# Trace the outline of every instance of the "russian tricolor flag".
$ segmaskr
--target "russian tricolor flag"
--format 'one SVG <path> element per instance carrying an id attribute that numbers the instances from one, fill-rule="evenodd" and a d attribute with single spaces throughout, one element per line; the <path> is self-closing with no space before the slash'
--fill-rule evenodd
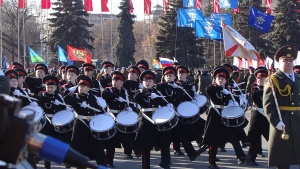
<path id="1" fill-rule="evenodd" d="M 168 58 L 162 58 L 160 57 L 159 59 L 163 68 L 167 66 L 172 66 L 172 64 L 174 61 Z"/>

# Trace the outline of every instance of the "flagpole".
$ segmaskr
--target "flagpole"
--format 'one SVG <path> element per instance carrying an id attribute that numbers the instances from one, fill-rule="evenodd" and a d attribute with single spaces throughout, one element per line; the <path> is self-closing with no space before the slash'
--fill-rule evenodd
<path id="1" fill-rule="evenodd" d="M 144 11 L 143 22 L 143 43 L 144 41 L 143 45 L 145 44 L 145 13 Z M 145 54 L 146 50 L 145 52 L 145 46 L 143 46 L 143 54 L 143 59 L 145 59 Z M 144 6 L 144 8 L 145 8 L 145 7 Z"/>
<path id="2" fill-rule="evenodd" d="M 152 54 L 151 41 L 151 25 L 150 18 L 150 14 L 148 15 L 149 19 L 149 24 L 148 22 L 149 26 L 149 50 L 150 58 L 152 58 Z"/>
<path id="3" fill-rule="evenodd" d="M 215 51 L 216 46 L 215 41 L 213 41 L 214 45 L 214 49 L 213 53 L 214 57 L 214 69 L 216 66 L 216 58 L 215 53 L 216 55 L 216 49 Z"/>
<path id="4" fill-rule="evenodd" d="M 19 8 L 18 8 L 17 12 L 17 16 L 18 22 L 17 20 L 18 29 L 17 27 L 18 36 L 17 34 L 18 40 L 17 39 L 18 44 L 18 53 L 17 51 L 18 55 L 18 62 L 20 62 L 20 21 L 19 12 Z"/>
<path id="5" fill-rule="evenodd" d="M 26 37 L 25 32 L 25 7 L 23 10 L 23 21 L 22 19 L 23 25 L 23 64 L 26 69 L 25 62 L 26 50 L 26 46 L 25 41 L 26 43 L 25 39 L 25 35 Z"/>
<path id="6" fill-rule="evenodd" d="M 104 34 L 103 19 L 103 15 L 102 6 L 102 2 L 101 4 L 101 49 L 102 57 L 102 61 L 104 61 Z"/>
<path id="7" fill-rule="evenodd" d="M 113 43 L 113 41 L 112 43 L 113 39 L 112 32 L 113 34 L 112 30 L 113 32 L 112 25 L 112 0 L 111 1 L 111 11 L 110 9 L 111 13 L 111 17 L 110 15 L 111 19 L 111 23 L 110 28 L 111 32 L 110 37 L 110 44 L 111 42 L 110 47 L 110 58 L 113 58 L 113 62 L 114 62 L 113 53 L 113 45 L 112 47 Z"/>
<path id="8" fill-rule="evenodd" d="M 2 31 L 3 33 L 2 28 L 2 5 L 0 8 L 0 26 L 1 24 L 0 29 L 0 44 L 1 42 L 0 51 L 0 56 L 1 60 L 0 58 L 0 64 L 2 68 L 2 61 L 3 57 L 2 59 L 3 55 L 3 36 Z"/>

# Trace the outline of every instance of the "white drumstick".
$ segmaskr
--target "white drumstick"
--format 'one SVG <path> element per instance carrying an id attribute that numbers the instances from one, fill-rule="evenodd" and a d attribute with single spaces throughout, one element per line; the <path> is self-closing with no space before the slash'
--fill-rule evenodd
<path id="1" fill-rule="evenodd" d="M 32 100 L 38 101 L 38 99 L 28 96 L 22 94 L 19 96 L 23 97 L 28 98 Z"/>
<path id="2" fill-rule="evenodd" d="M 87 109 L 88 108 L 97 112 L 102 112 L 100 110 L 91 106 L 87 105 Z M 81 106 L 81 103 L 77 103 L 80 104 Z"/>
<path id="3" fill-rule="evenodd" d="M 165 96 L 155 96 L 158 97 L 167 97 Z M 150 95 L 149 98 L 151 97 Z"/>
<path id="4" fill-rule="evenodd" d="M 59 105 L 62 105 L 67 106 L 71 108 L 73 107 L 70 105 L 68 105 L 64 103 L 60 102 Z M 56 103 L 53 101 L 51 101 L 51 103 Z"/>
<path id="5" fill-rule="evenodd" d="M 148 120 L 150 122 L 154 124 L 155 124 L 155 122 L 145 114 L 142 112 L 142 116 Z"/>

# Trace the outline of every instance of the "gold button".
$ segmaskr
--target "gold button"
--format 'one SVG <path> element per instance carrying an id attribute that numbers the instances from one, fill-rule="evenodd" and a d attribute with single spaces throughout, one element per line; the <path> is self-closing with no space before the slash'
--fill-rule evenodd
<path id="1" fill-rule="evenodd" d="M 295 114 L 293 112 L 290 114 Z"/>
<path id="2" fill-rule="evenodd" d="M 294 103 L 291 104 L 294 105 Z"/>

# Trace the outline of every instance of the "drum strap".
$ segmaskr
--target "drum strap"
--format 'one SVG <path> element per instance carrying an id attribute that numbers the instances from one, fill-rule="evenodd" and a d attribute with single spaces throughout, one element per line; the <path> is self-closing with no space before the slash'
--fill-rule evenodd
<path id="1" fill-rule="evenodd" d="M 255 105 L 254 109 L 256 110 L 260 113 L 265 116 L 263 108 L 260 108 Z"/>
<path id="2" fill-rule="evenodd" d="M 77 119 L 81 121 L 86 127 L 90 128 L 86 123 L 84 120 L 84 119 L 89 121 L 92 117 L 93 116 L 87 116 L 77 115 Z"/>
<path id="3" fill-rule="evenodd" d="M 219 115 L 221 115 L 217 107 L 215 107 L 220 105 L 215 105 L 211 102 L 212 107 L 214 108 Z"/>

